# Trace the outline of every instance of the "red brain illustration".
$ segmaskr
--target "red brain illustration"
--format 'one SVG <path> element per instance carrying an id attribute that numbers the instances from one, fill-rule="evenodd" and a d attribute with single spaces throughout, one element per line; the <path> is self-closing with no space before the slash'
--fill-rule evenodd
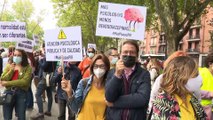
<path id="1" fill-rule="evenodd" d="M 131 23 L 134 22 L 134 26 L 133 31 L 135 31 L 135 26 L 136 22 L 140 23 L 144 21 L 144 18 L 141 13 L 139 9 L 135 8 L 129 8 L 125 10 L 124 15 L 124 19 L 126 20 L 126 24 L 129 20 L 129 27 L 131 30 Z"/>

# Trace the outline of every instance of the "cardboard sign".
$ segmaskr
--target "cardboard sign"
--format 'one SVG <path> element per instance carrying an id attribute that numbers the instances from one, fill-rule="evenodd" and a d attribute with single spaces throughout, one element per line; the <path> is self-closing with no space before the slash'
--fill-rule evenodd
<path id="1" fill-rule="evenodd" d="M 127 39 L 139 40 L 143 40 L 144 38 L 145 29 L 146 17 L 146 11 L 147 11 L 146 7 L 129 5 L 117 4 L 107 3 L 103 2 L 99 2 L 98 14 L 97 18 L 96 33 L 97 36 L 101 36 L 118 38 Z"/>
<path id="2" fill-rule="evenodd" d="M 96 51 L 96 44 L 88 43 L 88 48 L 94 48 Z"/>
<path id="3" fill-rule="evenodd" d="M 21 41 L 17 42 L 16 47 L 16 49 L 21 49 L 27 51 L 25 52 L 30 52 L 30 54 L 33 50 L 34 42 L 33 40 L 26 39 L 25 41 Z"/>
<path id="4" fill-rule="evenodd" d="M 49 61 L 60 61 L 62 56 L 64 61 L 82 61 L 82 44 L 81 27 L 79 26 L 75 26 L 77 27 L 66 27 L 57 29 L 47 30 L 46 30 L 44 34 L 45 44 L 46 60 Z"/>
<path id="5" fill-rule="evenodd" d="M 33 35 L 34 45 L 37 46 L 39 45 L 39 39 L 38 35 Z"/>
<path id="6" fill-rule="evenodd" d="M 27 36 L 26 33 L 26 27 L 24 22 L 0 22 L 0 42 L 11 42 L 16 41 L 25 40 L 26 36 Z"/>

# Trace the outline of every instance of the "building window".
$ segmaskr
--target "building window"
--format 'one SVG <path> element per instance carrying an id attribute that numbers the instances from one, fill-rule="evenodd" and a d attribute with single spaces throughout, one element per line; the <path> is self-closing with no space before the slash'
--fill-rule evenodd
<path id="1" fill-rule="evenodd" d="M 193 35 L 193 30 L 191 28 L 189 31 L 189 39 L 191 39 Z"/>
<path id="2" fill-rule="evenodd" d="M 188 49 L 191 49 L 192 47 L 192 43 L 190 41 L 188 44 Z"/>
<path id="3" fill-rule="evenodd" d="M 195 49 L 198 50 L 199 50 L 199 42 L 195 42 Z"/>
<path id="4" fill-rule="evenodd" d="M 183 50 L 183 45 L 181 44 L 179 44 L 178 48 L 179 50 Z"/>
<path id="5" fill-rule="evenodd" d="M 196 36 L 194 37 L 199 38 L 200 38 L 200 28 L 197 28 L 196 31 Z"/>

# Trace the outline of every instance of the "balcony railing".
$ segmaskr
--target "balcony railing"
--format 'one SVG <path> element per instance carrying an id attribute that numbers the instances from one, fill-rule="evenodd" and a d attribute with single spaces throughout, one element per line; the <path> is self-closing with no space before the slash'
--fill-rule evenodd
<path id="1" fill-rule="evenodd" d="M 198 49 L 187 49 L 186 51 L 190 53 L 199 53 L 201 51 Z"/>
<path id="2" fill-rule="evenodd" d="M 159 50 L 158 53 L 165 53 L 165 50 Z"/>
<path id="3" fill-rule="evenodd" d="M 188 37 L 188 41 L 200 41 L 200 35 L 195 35 L 197 36 L 190 36 Z"/>

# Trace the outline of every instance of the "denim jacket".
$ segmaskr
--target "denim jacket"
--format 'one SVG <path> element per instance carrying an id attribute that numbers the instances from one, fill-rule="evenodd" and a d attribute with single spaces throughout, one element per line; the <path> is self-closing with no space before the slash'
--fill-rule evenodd
<path id="1" fill-rule="evenodd" d="M 80 112 L 86 97 L 91 88 L 91 86 L 93 79 L 92 80 L 93 76 L 92 74 L 90 77 L 80 80 L 80 82 L 79 82 L 76 90 L 71 99 L 67 99 L 68 105 L 70 109 L 72 109 L 77 115 Z M 84 81 L 85 79 L 87 83 L 85 87 L 85 85 Z"/>

